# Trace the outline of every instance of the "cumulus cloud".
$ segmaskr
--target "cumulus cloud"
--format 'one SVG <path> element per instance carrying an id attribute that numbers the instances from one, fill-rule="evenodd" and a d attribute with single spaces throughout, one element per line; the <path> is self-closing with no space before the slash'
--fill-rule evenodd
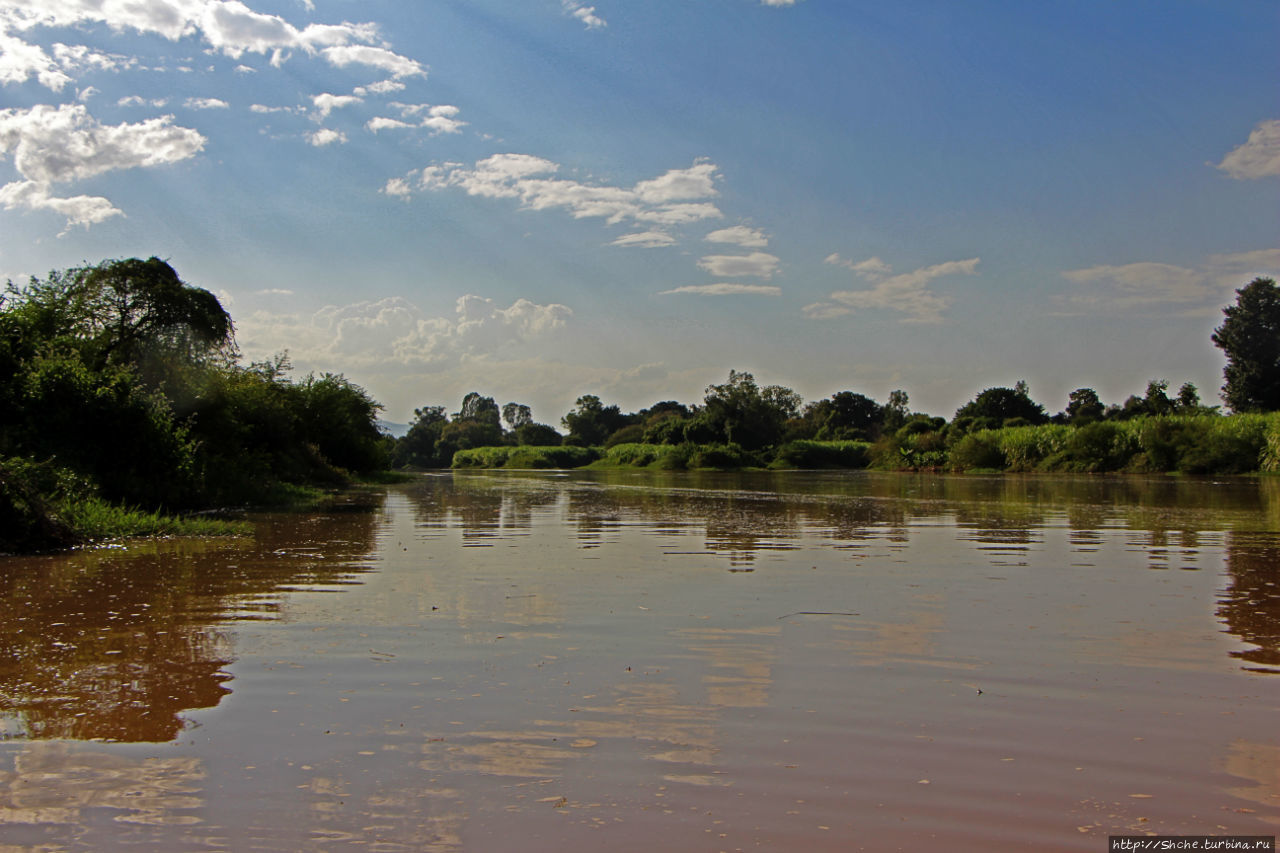
<path id="1" fill-rule="evenodd" d="M 334 110 L 363 102 L 361 97 L 353 95 L 338 95 L 327 93 L 312 96 L 312 101 L 318 117 L 324 119 Z"/>
<path id="2" fill-rule="evenodd" d="M 1255 276 L 1280 274 L 1280 249 L 1267 249 L 1248 252 L 1212 255 L 1196 268 L 1156 262 L 1138 262 L 1121 265 L 1102 265 L 1063 272 L 1062 276 L 1078 288 L 1072 293 L 1058 296 L 1055 301 L 1065 309 L 1086 312 L 1135 309 L 1150 310 L 1163 307 L 1190 314 L 1213 314 L 1223 301 L 1229 299 L 1234 290 L 1244 285 Z"/>
<path id="3" fill-rule="evenodd" d="M 337 143 L 344 144 L 348 141 L 347 136 L 342 132 L 327 128 L 322 128 L 308 135 L 307 140 L 313 146 L 318 147 L 322 147 Z"/>
<path id="4" fill-rule="evenodd" d="M 457 300 L 453 316 L 429 316 L 402 296 L 322 308 L 309 316 L 257 312 L 238 321 L 237 337 L 243 349 L 254 355 L 267 355 L 285 343 L 296 361 L 345 370 L 357 367 L 416 369 L 439 369 L 463 360 L 496 356 L 514 345 L 544 336 L 563 327 L 574 312 L 560 304 L 540 305 L 521 297 L 504 308 L 492 299 L 469 294 Z"/>
<path id="5" fill-rule="evenodd" d="M 417 126 L 427 128 L 433 136 L 442 133 L 457 133 L 468 123 L 455 118 L 460 112 L 459 108 L 453 105 L 409 104 L 394 102 L 390 105 L 401 112 L 401 121 L 395 126 L 407 128 Z M 387 123 L 387 127 L 394 126 Z"/>
<path id="6" fill-rule="evenodd" d="M 716 284 L 682 286 L 669 290 L 663 291 L 658 295 L 689 294 L 718 296 L 737 295 L 756 295 L 779 296 L 782 289 L 776 286 L 727 283 L 714 283 Z"/>
<path id="7" fill-rule="evenodd" d="M 270 55 L 273 66 L 283 64 L 294 51 L 320 56 L 336 67 L 358 64 L 378 68 L 396 77 L 426 75 L 420 63 L 378 44 L 377 26 L 368 23 L 312 24 L 299 28 L 277 15 L 257 12 L 238 0 L 25 0 L 5 0 L 0 23 L 9 34 L 37 27 L 72 27 L 88 23 L 103 23 L 114 29 L 156 34 L 174 41 L 187 36 L 200 36 L 212 49 L 237 60 L 246 53 Z M 55 76 L 40 81 L 53 88 L 59 85 Z"/>
<path id="8" fill-rule="evenodd" d="M 747 255 L 708 255 L 699 260 L 698 266 L 714 276 L 729 277 L 751 276 L 765 278 L 770 278 L 777 272 L 779 258 L 771 254 L 762 252 L 754 252 Z"/>
<path id="9" fill-rule="evenodd" d="M 322 52 L 325 58 L 332 64 L 339 67 L 345 67 L 352 64 L 368 65 L 390 74 L 395 78 L 410 76 L 425 76 L 426 72 L 420 63 L 415 60 L 405 57 L 385 48 L 367 45 L 342 45 L 326 48 Z"/>
<path id="10" fill-rule="evenodd" d="M 199 110 L 222 109 L 229 108 L 229 102 L 216 98 L 208 97 L 200 98 L 192 97 L 185 100 L 184 105 L 187 109 Z"/>
<path id="11" fill-rule="evenodd" d="M 564 11 L 581 22 L 589 29 L 595 29 L 607 26 L 607 22 L 596 14 L 595 6 L 587 6 L 575 0 L 562 0 Z"/>
<path id="12" fill-rule="evenodd" d="M 28 43 L 6 32 L 0 26 L 0 84 L 21 83 L 31 77 L 35 77 L 39 83 L 54 91 L 60 91 L 73 80 L 42 48 Z"/>
<path id="13" fill-rule="evenodd" d="M 762 231 L 745 226 L 734 226 L 718 230 L 708 233 L 703 240 L 710 242 L 738 245 L 744 248 L 762 248 L 768 246 L 768 239 Z"/>
<path id="14" fill-rule="evenodd" d="M 414 170 L 402 178 L 391 179 L 383 192 L 407 198 L 412 191 L 435 191 L 458 189 L 477 197 L 513 199 L 529 210 L 564 209 L 575 218 L 603 218 L 610 224 L 630 221 L 659 226 L 678 225 L 723 216 L 714 203 L 698 200 L 715 196 L 716 166 L 701 160 L 688 169 L 674 169 L 657 178 L 640 182 L 631 187 L 609 186 L 556 177 L 560 169 L 559 164 L 533 155 L 506 153 L 495 155 L 477 162 L 470 168 L 458 163 L 447 163 Z"/>
<path id="15" fill-rule="evenodd" d="M 1259 123 L 1251 133 L 1247 141 L 1229 153 L 1217 166 L 1232 178 L 1242 180 L 1280 176 L 1280 120 L 1269 120 Z"/>
<path id="16" fill-rule="evenodd" d="M 671 246 L 676 244 L 676 240 L 671 235 L 661 231 L 648 231 L 623 235 L 612 241 L 610 245 L 622 247 L 641 248 L 662 248 Z"/>
<path id="17" fill-rule="evenodd" d="M 3 204 L 9 209 L 54 210 L 68 217 L 68 225 L 90 225 L 121 213 L 104 198 L 81 196 L 61 199 L 53 194 L 53 184 L 68 183 L 119 170 L 161 166 L 193 157 L 204 148 L 205 138 L 194 130 L 173 125 L 171 115 L 132 124 L 102 125 L 88 113 L 83 104 L 0 110 L 0 155 L 12 155 L 15 167 L 24 180 L 6 185 L 3 189 Z"/>
<path id="18" fill-rule="evenodd" d="M 974 275 L 980 258 L 947 262 L 921 268 L 909 273 L 891 275 L 891 268 L 877 257 L 855 263 L 831 254 L 825 262 L 847 267 L 874 285 L 868 289 L 837 291 L 830 294 L 830 301 L 811 304 L 803 309 L 805 316 L 814 319 L 829 319 L 868 309 L 890 310 L 903 314 L 902 322 L 921 323 L 940 323 L 951 299 L 928 288 L 935 279 L 955 275 Z"/>

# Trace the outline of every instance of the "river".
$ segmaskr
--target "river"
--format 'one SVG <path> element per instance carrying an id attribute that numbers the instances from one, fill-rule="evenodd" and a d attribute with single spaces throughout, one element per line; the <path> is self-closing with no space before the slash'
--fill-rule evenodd
<path id="1" fill-rule="evenodd" d="M 147 541 L 56 555 L 0 559 L 0 851 L 327 851 L 1106 850 L 1107 835 L 1275 834 L 1280 823 L 1280 482 L 1269 479 L 994 477 L 856 473 L 683 474 L 448 472 L 344 496 L 318 512 L 255 515 L 255 538 Z"/>

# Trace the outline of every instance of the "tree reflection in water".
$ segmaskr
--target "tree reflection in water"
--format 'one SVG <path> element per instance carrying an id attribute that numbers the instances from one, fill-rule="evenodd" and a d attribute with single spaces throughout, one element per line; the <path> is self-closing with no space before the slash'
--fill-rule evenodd
<path id="1" fill-rule="evenodd" d="M 368 570 L 382 496 L 364 496 L 313 514 L 276 514 L 259 521 L 255 540 L 166 540 L 28 558 L 0 558 L 0 733 L 7 739 L 61 739 L 154 742 L 172 741 L 187 725 L 183 711 L 216 706 L 229 692 L 227 667 L 235 658 L 228 628 L 236 621 L 278 618 L 285 589 L 346 585 Z"/>

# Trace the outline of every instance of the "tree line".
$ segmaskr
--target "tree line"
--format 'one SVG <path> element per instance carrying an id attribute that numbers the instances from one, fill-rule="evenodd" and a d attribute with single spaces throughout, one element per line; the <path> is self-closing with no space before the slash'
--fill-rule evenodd
<path id="1" fill-rule="evenodd" d="M 10 282 L 0 300 L 0 551 L 72 541 L 85 533 L 80 520 L 103 517 L 105 507 L 131 507 L 150 513 L 172 514 L 212 507 L 281 501 L 301 489 L 344 482 L 351 475 L 382 470 L 387 466 L 389 443 L 376 426 L 380 406 L 363 389 L 336 373 L 292 378 L 287 357 L 241 364 L 232 319 L 212 293 L 184 282 L 167 262 L 154 257 L 111 261 L 52 273 L 20 287 Z"/>
<path id="2" fill-rule="evenodd" d="M 731 370 L 725 383 L 709 385 L 701 403 L 689 405 L 668 399 L 630 414 L 592 394 L 582 395 L 560 421 L 561 430 L 532 421 L 529 406 L 512 402 L 503 406 L 475 391 L 466 395 L 458 412 L 448 415 L 443 405 L 417 409 L 407 434 L 395 444 L 391 464 L 404 467 L 448 467 L 454 464 L 488 464 L 487 460 L 536 460 L 535 456 L 456 454 L 485 447 L 573 446 L 606 450 L 623 445 L 704 448 L 683 454 L 684 463 L 711 462 L 711 468 L 750 465 L 877 464 L 883 467 L 938 467 L 1007 468 L 994 452 L 977 453 L 982 442 L 975 438 L 962 445 L 962 439 L 996 430 L 1054 426 L 1093 427 L 1082 435 L 1098 444 L 1105 435 L 1115 439 L 1117 425 L 1153 418 L 1220 417 L 1220 407 L 1202 404 L 1197 386 L 1186 381 L 1173 393 L 1167 380 L 1151 379 L 1144 392 L 1106 405 L 1094 388 L 1082 387 L 1071 391 L 1062 410 L 1053 414 L 1032 398 L 1027 383 L 984 389 L 947 419 L 911 410 L 907 392 L 895 389 L 884 403 L 848 389 L 806 404 L 794 390 L 778 385 L 760 386 L 751 373 Z M 1273 280 L 1259 277 L 1237 292 L 1237 303 L 1224 310 L 1225 321 L 1211 336 L 1227 357 L 1223 398 L 1235 414 L 1280 411 L 1280 291 Z M 1233 450 L 1204 450 L 1147 454 L 1144 462 L 1117 453 L 1103 459 L 1079 453 L 1066 470 L 1221 470 L 1225 472 L 1256 469 L 1257 450 L 1235 445 Z M 1203 427 L 1183 429 L 1182 445 L 1211 440 Z M 868 446 L 860 453 L 816 446 L 836 442 L 863 442 Z M 569 458 L 558 454 L 547 458 L 552 462 Z"/>
<path id="3" fill-rule="evenodd" d="M 947 419 L 911 410 L 906 391 L 893 391 L 883 403 L 851 390 L 808 403 L 788 387 L 758 384 L 753 374 L 733 370 L 693 405 L 667 399 L 632 413 L 585 393 L 555 426 L 533 421 L 531 407 L 470 392 L 454 413 L 437 404 L 416 409 L 407 434 L 396 440 L 379 429 L 380 403 L 340 373 L 294 377 L 286 354 L 245 364 L 236 346 L 233 320 L 211 292 L 184 282 L 167 262 L 155 258 L 115 260 L 54 272 L 19 287 L 10 282 L 0 299 L 0 550 L 28 549 L 113 532 L 107 519 L 125 506 L 155 517 L 223 506 L 271 503 L 387 470 L 501 464 L 516 467 L 572 467 L 598 460 L 614 464 L 725 468 L 769 465 L 793 467 L 984 468 L 1063 470 L 1254 470 L 1272 453 L 1280 468 L 1280 429 L 1238 413 L 1280 411 L 1280 291 L 1273 280 L 1259 277 L 1240 290 L 1212 338 L 1227 356 L 1223 397 L 1233 417 L 1201 403 L 1196 387 L 1186 382 L 1173 394 L 1165 380 L 1151 380 L 1144 393 L 1107 406 L 1090 387 L 1072 391 L 1063 410 L 1053 415 L 1031 398 L 1027 383 L 984 389 Z"/>

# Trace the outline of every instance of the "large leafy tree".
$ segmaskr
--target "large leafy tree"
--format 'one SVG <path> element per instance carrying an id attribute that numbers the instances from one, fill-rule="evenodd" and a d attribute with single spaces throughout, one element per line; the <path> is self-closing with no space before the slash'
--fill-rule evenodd
<path id="1" fill-rule="evenodd" d="M 1226 320 L 1213 332 L 1212 341 L 1226 354 L 1227 362 L 1224 371 L 1223 399 L 1233 411 L 1268 411 L 1280 409 L 1280 290 L 1273 279 L 1259 277 L 1237 291 L 1237 304 L 1222 309 Z"/>
<path id="2" fill-rule="evenodd" d="M 1011 419 L 1023 419 L 1034 424 L 1044 423 L 1048 421 L 1048 417 L 1043 407 L 1032 400 L 1029 395 L 1029 390 L 1025 382 L 1019 381 L 1014 388 L 1001 387 L 989 388 L 979 393 L 974 400 L 966 404 L 956 411 L 955 419 L 968 418 L 991 419 L 996 427 Z"/>
<path id="3" fill-rule="evenodd" d="M 217 351 L 231 352 L 234 330 L 230 316 L 210 291 L 184 283 L 168 262 L 155 258 L 104 261 L 98 265 L 51 273 L 45 280 L 34 279 L 18 295 L 22 310 L 28 317 L 35 333 L 46 340 L 60 339 L 75 343 L 86 363 L 98 370 L 108 364 L 137 364 L 146 357 L 197 361 Z"/>
<path id="4" fill-rule="evenodd" d="M 787 420 L 797 417 L 802 402 L 800 396 L 789 388 L 773 385 L 760 388 L 750 373 L 731 370 L 727 383 L 708 386 L 705 393 L 703 409 L 696 419 L 709 428 L 720 440 L 735 443 L 747 450 L 754 450 L 774 445 L 780 442 Z"/>

